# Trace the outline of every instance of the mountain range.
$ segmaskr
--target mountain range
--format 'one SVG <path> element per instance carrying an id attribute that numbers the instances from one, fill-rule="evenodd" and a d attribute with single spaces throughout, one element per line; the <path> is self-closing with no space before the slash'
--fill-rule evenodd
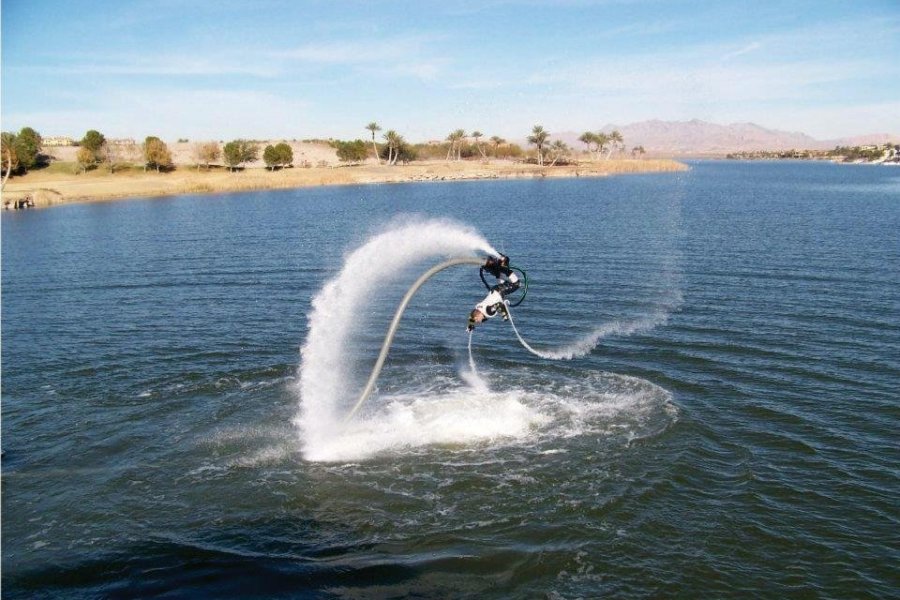
<path id="1" fill-rule="evenodd" d="M 840 146 L 853 146 L 871 144 L 900 143 L 900 135 L 881 133 L 826 140 L 818 140 L 802 132 L 791 132 L 769 129 L 753 123 L 737 123 L 722 125 L 695 119 L 688 121 L 664 121 L 655 119 L 623 125 L 606 125 L 600 130 L 606 133 L 617 130 L 622 134 L 627 148 L 642 146 L 648 153 L 671 155 L 718 155 L 734 152 L 765 150 L 771 151 L 796 149 L 825 150 Z M 551 135 L 551 140 L 560 139 L 576 149 L 583 149 L 585 145 L 577 140 L 583 132 L 566 131 Z"/>

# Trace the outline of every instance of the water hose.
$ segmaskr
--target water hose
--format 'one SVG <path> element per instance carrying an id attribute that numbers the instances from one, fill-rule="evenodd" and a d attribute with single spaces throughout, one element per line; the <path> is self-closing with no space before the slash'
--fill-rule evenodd
<path id="1" fill-rule="evenodd" d="M 401 318 L 413 296 L 425 282 L 439 272 L 453 266 L 466 264 L 477 265 L 483 265 L 485 260 L 474 257 L 456 257 L 448 260 L 434 266 L 421 275 L 413 284 L 406 293 L 399 305 L 386 335 L 379 355 L 364 389 L 356 403 L 345 418 L 345 422 L 349 421 L 359 409 L 371 393 L 382 369 Z"/>
<path id="2" fill-rule="evenodd" d="M 538 350 L 529 345 L 521 336 L 515 324 L 510 311 L 507 308 L 507 314 L 508 320 L 519 342 L 526 350 L 539 357 L 547 359 L 560 359 L 555 354 Z"/>
<path id="3" fill-rule="evenodd" d="M 528 284 L 527 273 L 523 269 L 510 265 L 510 269 L 517 271 L 521 273 L 523 282 L 522 287 L 523 292 L 521 297 L 514 303 L 508 306 L 514 307 L 518 307 L 524 300 L 527 294 L 528 288 Z"/>

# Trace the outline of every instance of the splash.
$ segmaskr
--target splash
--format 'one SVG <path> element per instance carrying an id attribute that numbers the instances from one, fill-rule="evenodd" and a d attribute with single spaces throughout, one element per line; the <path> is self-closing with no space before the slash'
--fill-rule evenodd
<path id="1" fill-rule="evenodd" d="M 462 385 L 451 377 L 441 378 L 426 390 L 386 397 L 379 411 L 345 424 L 340 435 L 320 441 L 319 445 L 305 451 L 308 460 L 345 463 L 367 460 L 379 455 L 423 455 L 433 459 L 435 450 L 442 457 L 483 456 L 492 450 L 513 448 L 541 452 L 558 448 L 562 440 L 587 436 L 604 443 L 627 445 L 636 440 L 656 437 L 677 421 L 678 413 L 669 392 L 645 380 L 611 373 L 588 371 L 541 373 L 525 367 L 486 371 L 498 390 Z"/>
<path id="2" fill-rule="evenodd" d="M 342 269 L 313 299 L 307 340 L 302 349 L 297 389 L 300 399 L 300 411 L 294 422 L 300 430 L 303 456 L 308 460 L 329 462 L 365 460 L 383 452 L 416 452 L 432 446 L 459 448 L 522 444 L 586 433 L 606 435 L 623 430 L 619 425 L 634 417 L 634 423 L 624 428 L 636 436 L 644 435 L 646 422 L 668 423 L 669 393 L 646 382 L 633 383 L 613 373 L 595 377 L 589 370 L 560 385 L 559 372 L 526 371 L 509 380 L 509 369 L 478 372 L 473 354 L 471 333 L 468 342 L 468 365 L 455 378 L 416 366 L 409 393 L 382 396 L 377 403 L 348 421 L 346 417 L 360 393 L 350 371 L 355 317 L 364 309 L 372 290 L 421 264 L 452 258 L 498 253 L 473 229 L 449 220 L 418 220 L 396 223 L 347 256 Z M 664 323 L 680 296 L 645 318 L 603 324 L 575 342 L 558 348 L 536 349 L 525 341 L 509 318 L 515 334 L 526 349 L 544 359 L 570 359 L 589 354 L 606 336 L 636 334 Z M 595 418 L 599 424 L 610 423 L 609 432 L 588 423 Z M 646 421 L 647 415 L 664 415 Z"/>
<path id="3" fill-rule="evenodd" d="M 350 351 L 347 347 L 356 314 L 376 286 L 404 272 L 413 265 L 431 259 L 479 253 L 497 255 L 497 251 L 474 229 L 449 220 L 429 220 L 411 220 L 393 225 L 347 256 L 339 275 L 328 282 L 313 299 L 307 340 L 301 351 L 301 366 L 298 384 L 302 410 L 295 421 L 302 433 L 304 455 L 311 459 L 320 454 L 316 451 L 341 434 L 342 411 L 354 393 L 345 386 L 350 379 L 344 356 Z"/>

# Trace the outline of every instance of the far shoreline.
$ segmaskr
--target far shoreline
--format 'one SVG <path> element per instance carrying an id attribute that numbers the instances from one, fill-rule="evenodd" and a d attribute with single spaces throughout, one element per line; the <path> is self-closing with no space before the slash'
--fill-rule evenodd
<path id="1" fill-rule="evenodd" d="M 273 171 L 250 169 L 233 173 L 223 169 L 204 170 L 182 167 L 167 173 L 130 171 L 111 174 L 97 170 L 77 175 L 68 173 L 35 171 L 8 181 L 3 192 L 3 202 L 30 198 L 36 207 L 184 195 L 208 195 L 212 194 L 343 185 L 517 179 L 600 177 L 622 174 L 680 172 L 690 169 L 686 164 L 670 159 L 609 159 L 566 165 L 543 166 L 509 161 L 425 161 L 393 166 L 370 164 L 331 166 L 297 167 Z"/>

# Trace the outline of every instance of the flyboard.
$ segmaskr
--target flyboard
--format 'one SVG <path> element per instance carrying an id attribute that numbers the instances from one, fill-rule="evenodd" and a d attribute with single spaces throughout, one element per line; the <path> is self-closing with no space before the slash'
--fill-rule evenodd
<path id="1" fill-rule="evenodd" d="M 473 257 L 458 257 L 447 260 L 432 267 L 423 273 L 410 287 L 399 304 L 389 327 L 377 359 L 367 382 L 357 401 L 345 418 L 345 422 L 353 418 L 370 394 L 374 388 L 388 354 L 401 319 L 408 305 L 416 293 L 431 277 L 444 270 L 457 265 L 476 265 L 480 266 L 479 275 L 486 288 L 490 291 L 491 287 L 484 276 L 484 259 Z M 528 287 L 526 271 L 511 265 L 509 268 L 521 274 L 522 282 L 519 290 L 510 295 L 516 295 L 509 304 L 510 307 L 517 307 L 524 301 Z"/>

